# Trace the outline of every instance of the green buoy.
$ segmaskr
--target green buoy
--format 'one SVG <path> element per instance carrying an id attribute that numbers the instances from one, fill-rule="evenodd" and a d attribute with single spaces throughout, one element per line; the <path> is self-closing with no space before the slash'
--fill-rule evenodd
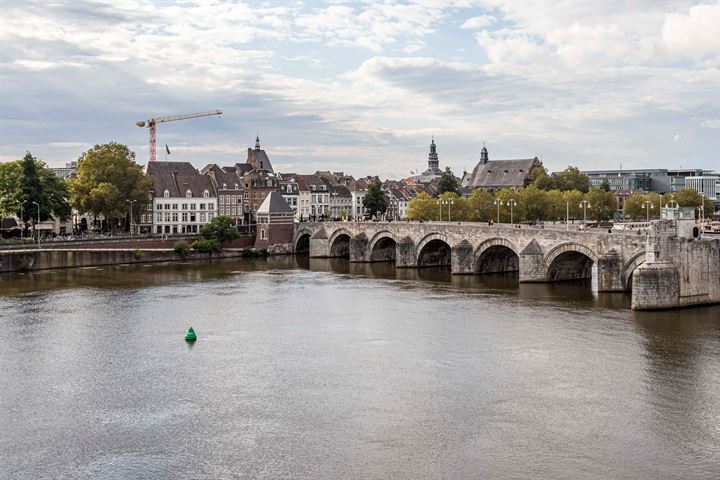
<path id="1" fill-rule="evenodd" d="M 185 340 L 189 342 L 193 342 L 197 340 L 197 336 L 193 328 L 191 326 L 186 332 L 185 336 Z"/>

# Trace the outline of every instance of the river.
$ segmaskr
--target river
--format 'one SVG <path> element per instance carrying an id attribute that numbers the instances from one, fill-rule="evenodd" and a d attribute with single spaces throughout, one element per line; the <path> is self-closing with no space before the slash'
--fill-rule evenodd
<path id="1" fill-rule="evenodd" d="M 514 276 L 459 277 L 442 270 L 398 270 L 386 265 L 279 257 L 269 259 L 58 270 L 0 277 L 0 449 L 3 461 L 0 477 L 12 479 L 76 478 L 144 479 L 246 478 L 251 479 L 492 479 L 496 478 L 581 479 L 717 479 L 720 471 L 720 306 L 657 312 L 632 312 L 627 294 L 598 294 L 590 283 L 519 284 Z M 193 346 L 183 342 L 184 330 L 192 325 L 200 337 Z"/>

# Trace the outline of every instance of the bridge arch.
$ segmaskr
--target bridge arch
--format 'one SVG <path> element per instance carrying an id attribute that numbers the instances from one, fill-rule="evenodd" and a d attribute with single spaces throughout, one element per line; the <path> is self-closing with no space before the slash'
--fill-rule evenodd
<path id="1" fill-rule="evenodd" d="M 592 274 L 592 266 L 598 261 L 599 257 L 595 252 L 586 246 L 575 242 L 565 242 L 556 246 L 549 251 L 545 257 L 546 273 L 546 280 L 551 281 L 557 281 L 583 279 L 591 278 Z"/>
<path id="2" fill-rule="evenodd" d="M 646 251 L 642 251 L 635 254 L 625 263 L 624 268 L 624 276 L 625 286 L 627 290 L 630 290 L 632 286 L 632 276 L 635 269 L 640 265 L 645 262 L 646 258 Z"/>
<path id="3" fill-rule="evenodd" d="M 474 258 L 474 269 L 475 273 L 496 273 L 513 272 L 519 270 L 519 249 L 514 243 L 503 237 L 494 237 L 484 241 L 475 249 Z"/>
<path id="4" fill-rule="evenodd" d="M 349 257 L 350 247 L 349 249 L 350 239 L 352 236 L 351 232 L 344 228 L 339 228 L 333 232 L 328 240 L 329 252 L 329 257 Z"/>
<path id="5" fill-rule="evenodd" d="M 313 234 L 312 230 L 308 228 L 304 227 L 299 230 L 295 235 L 294 240 L 295 253 L 309 253 L 309 243 L 310 239 Z"/>
<path id="6" fill-rule="evenodd" d="M 443 266 L 449 266 L 451 263 L 451 248 L 446 236 L 437 232 L 433 232 L 424 236 L 418 243 L 416 249 L 417 254 L 416 261 L 416 267 Z"/>
<path id="7" fill-rule="evenodd" d="M 374 262 L 380 262 L 384 261 L 389 262 L 394 262 L 396 259 L 396 247 L 397 241 L 394 234 L 387 230 L 382 230 L 373 235 L 373 236 L 368 243 L 367 252 L 369 261 Z"/>

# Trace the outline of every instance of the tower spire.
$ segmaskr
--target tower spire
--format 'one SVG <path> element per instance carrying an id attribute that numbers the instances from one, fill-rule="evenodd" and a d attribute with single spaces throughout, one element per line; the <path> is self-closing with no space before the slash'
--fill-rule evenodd
<path id="1" fill-rule="evenodd" d="M 483 141 L 483 147 L 481 151 L 481 156 L 480 163 L 483 164 L 487 164 L 489 160 L 488 156 L 488 152 L 485 146 L 485 141 Z"/>
<path id="2" fill-rule="evenodd" d="M 436 150 L 436 146 L 434 142 L 434 135 L 433 133 L 430 147 L 430 151 L 428 157 L 428 167 L 429 171 L 435 174 L 439 174 L 442 173 L 439 168 L 439 164 L 438 155 Z"/>
<path id="3" fill-rule="evenodd" d="M 259 133 L 256 134 L 255 150 L 260 150 L 260 144 Z"/>

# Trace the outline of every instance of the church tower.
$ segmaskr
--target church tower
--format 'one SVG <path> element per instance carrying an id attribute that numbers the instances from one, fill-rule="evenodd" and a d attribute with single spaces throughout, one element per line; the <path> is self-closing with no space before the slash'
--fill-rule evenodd
<path id="1" fill-rule="evenodd" d="M 438 155 L 436 151 L 436 146 L 434 142 L 434 135 L 430 145 L 430 151 L 428 157 L 428 171 L 437 174 L 443 174 L 439 167 Z"/>
<path id="2" fill-rule="evenodd" d="M 489 159 L 488 156 L 488 152 L 484 144 L 481 152 L 480 164 L 485 165 L 483 164 L 487 164 Z"/>

